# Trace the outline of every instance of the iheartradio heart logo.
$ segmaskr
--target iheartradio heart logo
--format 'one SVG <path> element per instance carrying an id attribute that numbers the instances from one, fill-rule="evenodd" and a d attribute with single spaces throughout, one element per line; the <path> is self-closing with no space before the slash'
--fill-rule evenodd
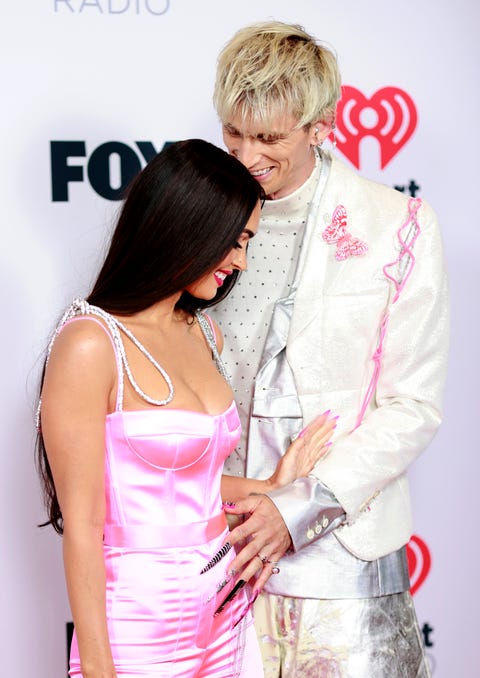
<path id="1" fill-rule="evenodd" d="M 430 552 L 426 543 L 421 538 L 416 535 L 412 535 L 410 541 L 406 546 L 409 575 L 411 584 L 410 591 L 413 596 L 423 583 L 428 575 L 431 567 L 431 559 Z"/>
<path id="2" fill-rule="evenodd" d="M 362 94 L 358 89 L 348 85 L 342 87 L 342 96 L 337 106 L 336 130 L 337 148 L 356 168 L 360 169 L 360 143 L 366 136 L 371 136 L 377 139 L 380 147 L 380 158 L 381 170 L 386 166 L 412 136 L 417 124 L 417 113 L 415 105 L 411 98 L 405 91 L 395 87 L 385 87 L 379 90 L 369 99 Z"/>

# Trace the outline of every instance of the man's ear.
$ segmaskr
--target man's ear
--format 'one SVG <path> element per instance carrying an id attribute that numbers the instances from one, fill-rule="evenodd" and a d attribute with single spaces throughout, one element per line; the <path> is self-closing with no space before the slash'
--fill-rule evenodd
<path id="1" fill-rule="evenodd" d="M 320 146 L 332 131 L 333 127 L 332 123 L 327 122 L 320 120 L 318 120 L 310 124 L 308 133 L 311 146 Z"/>

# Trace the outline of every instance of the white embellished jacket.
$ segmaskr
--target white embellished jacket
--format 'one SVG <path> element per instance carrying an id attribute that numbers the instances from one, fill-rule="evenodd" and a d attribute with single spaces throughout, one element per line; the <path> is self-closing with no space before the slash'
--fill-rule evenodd
<path id="1" fill-rule="evenodd" d="M 311 476 L 271 494 L 287 523 L 296 551 L 311 543 L 313 530 L 319 519 L 314 490 L 318 480 L 329 488 L 346 511 L 346 521 L 334 534 L 351 553 L 364 560 L 374 560 L 395 551 L 408 542 L 412 530 L 411 509 L 406 472 L 413 461 L 430 443 L 441 421 L 441 403 L 448 348 L 449 311 L 447 285 L 440 234 L 434 212 L 426 203 L 408 198 L 396 190 L 360 177 L 333 157 L 325 186 L 320 186 L 304 239 L 303 256 L 285 353 L 294 378 L 304 422 L 308 422 L 328 408 L 340 417 L 331 451 L 316 466 Z M 354 255 L 355 248 L 364 249 L 368 251 Z"/>

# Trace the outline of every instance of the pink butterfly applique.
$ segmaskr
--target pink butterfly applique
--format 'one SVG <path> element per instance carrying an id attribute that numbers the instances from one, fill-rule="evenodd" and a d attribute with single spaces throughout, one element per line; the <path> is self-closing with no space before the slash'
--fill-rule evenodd
<path id="1" fill-rule="evenodd" d="M 368 245 L 360 239 L 347 232 L 347 213 L 344 205 L 338 205 L 333 212 L 331 223 L 325 229 L 322 234 L 323 239 L 329 244 L 337 244 L 335 258 L 339 261 L 345 260 L 350 256 L 356 256 L 364 254 L 368 251 Z"/>

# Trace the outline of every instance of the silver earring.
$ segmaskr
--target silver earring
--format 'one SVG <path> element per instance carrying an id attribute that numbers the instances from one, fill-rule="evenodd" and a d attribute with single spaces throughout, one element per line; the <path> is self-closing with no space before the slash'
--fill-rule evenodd
<path id="1" fill-rule="evenodd" d="M 323 140 L 319 142 L 317 139 L 316 142 L 314 145 L 315 146 L 318 148 L 322 146 Z M 319 132 L 319 128 L 317 127 L 314 128 L 314 134 L 316 138 Z"/>
<path id="2" fill-rule="evenodd" d="M 317 139 L 316 147 L 319 148 L 322 146 L 323 142 L 323 140 L 318 141 Z M 315 131 L 316 138 L 319 132 L 319 128 L 317 126 L 314 131 Z"/>
<path id="3" fill-rule="evenodd" d="M 335 122 L 332 127 L 332 131 L 333 137 L 332 146 L 333 150 L 335 150 L 337 145 L 336 131 L 336 127 Z"/>

